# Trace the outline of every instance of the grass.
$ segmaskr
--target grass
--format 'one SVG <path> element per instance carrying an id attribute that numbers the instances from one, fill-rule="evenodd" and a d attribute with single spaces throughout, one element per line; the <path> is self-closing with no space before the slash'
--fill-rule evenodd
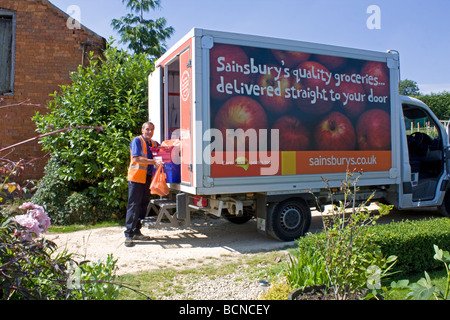
<path id="1" fill-rule="evenodd" d="M 286 283 L 284 270 L 287 266 L 289 249 L 286 251 L 275 251 L 264 253 L 246 254 L 236 259 L 230 256 L 225 255 L 220 258 L 207 258 L 196 268 L 167 268 L 141 273 L 123 275 L 118 280 L 142 291 L 146 296 L 126 289 L 122 289 L 118 299 L 125 300 L 141 300 L 147 297 L 155 300 L 168 299 L 178 294 L 185 294 L 187 286 L 208 279 L 213 282 L 216 278 L 239 272 L 240 276 L 236 281 L 256 281 L 264 279 L 270 282 L 269 291 L 259 298 L 271 300 L 276 299 L 285 300 L 290 290 Z M 433 284 L 443 289 L 446 283 L 447 277 L 445 270 L 428 272 L 433 280 Z M 385 282 L 386 287 L 393 281 L 397 281 L 401 279 L 409 279 L 410 283 L 416 282 L 423 277 L 423 273 L 407 275 L 400 274 Z M 403 290 L 389 291 L 384 300 L 404 300 L 409 290 Z"/>
<path id="2" fill-rule="evenodd" d="M 112 221 L 98 222 L 100 223 L 90 224 L 74 224 L 66 226 L 52 225 L 50 227 L 48 232 L 51 233 L 69 233 L 79 231 L 95 229 L 102 228 L 119 226 L 123 226 L 124 222 L 123 221 L 115 220 L 110 220 Z"/>
<path id="3" fill-rule="evenodd" d="M 230 256 L 225 255 L 218 259 L 215 258 L 207 259 L 196 268 L 187 268 L 179 270 L 174 268 L 166 268 L 153 271 L 124 275 L 119 278 L 119 282 L 129 284 L 143 292 L 152 299 L 160 300 L 165 298 L 167 299 L 176 294 L 184 294 L 186 285 L 209 279 L 213 282 L 215 278 L 228 275 L 237 272 L 241 275 L 235 281 L 244 281 L 249 280 L 256 281 L 261 279 L 265 279 L 271 283 L 279 281 L 283 276 L 283 270 L 288 257 L 282 258 L 287 253 L 284 251 L 272 251 L 272 252 L 252 254 L 246 254 L 236 259 Z M 146 297 L 133 291 L 124 289 L 119 295 L 119 299 L 124 300 L 139 300 L 146 299 Z"/>

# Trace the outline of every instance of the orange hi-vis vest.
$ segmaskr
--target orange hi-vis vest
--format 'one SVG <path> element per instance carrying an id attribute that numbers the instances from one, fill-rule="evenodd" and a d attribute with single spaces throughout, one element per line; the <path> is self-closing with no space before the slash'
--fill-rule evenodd
<path id="1" fill-rule="evenodd" d="M 133 157 L 131 154 L 131 147 L 130 150 L 130 165 L 128 171 L 128 178 L 127 176 L 128 181 L 129 181 L 146 184 L 147 175 L 148 165 L 139 164 L 134 161 L 133 162 Z M 139 136 L 143 152 L 143 156 L 147 157 L 148 159 L 147 144 L 145 141 L 142 136 Z M 156 144 L 152 139 L 151 141 L 152 147 L 156 147 Z"/>

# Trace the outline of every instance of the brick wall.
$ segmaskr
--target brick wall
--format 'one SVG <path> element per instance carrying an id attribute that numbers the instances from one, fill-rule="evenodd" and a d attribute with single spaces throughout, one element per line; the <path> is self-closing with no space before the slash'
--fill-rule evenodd
<path id="1" fill-rule="evenodd" d="M 40 105 L 40 107 L 28 106 L 22 106 L 0 109 L 0 149 L 30 138 L 37 135 L 35 126 L 31 118 L 37 110 L 41 113 L 47 112 L 46 106 L 51 99 L 48 95 L 59 89 L 59 85 L 65 85 L 70 84 L 69 72 L 76 70 L 83 60 L 87 63 L 87 52 L 92 51 L 98 54 L 105 48 L 105 39 L 85 28 L 71 30 L 66 25 L 68 16 L 49 2 L 45 0 L 1 0 L 0 9 L 13 10 L 16 15 L 15 70 L 14 94 L 10 95 L 0 95 L 1 102 L 0 106 L 19 103 L 27 100 L 31 103 Z M 0 158 L 8 153 L 8 158 L 14 160 L 24 159 L 28 161 L 35 159 L 33 165 L 27 166 L 25 171 L 20 180 L 27 179 L 37 179 L 41 177 L 47 160 L 38 143 L 35 141 L 1 153 Z"/>

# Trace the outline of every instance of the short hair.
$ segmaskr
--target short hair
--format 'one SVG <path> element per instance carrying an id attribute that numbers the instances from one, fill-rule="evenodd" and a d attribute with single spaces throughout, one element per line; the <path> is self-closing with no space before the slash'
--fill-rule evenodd
<path id="1" fill-rule="evenodd" d="M 144 129 L 145 125 L 152 125 L 155 129 L 155 126 L 153 122 L 149 121 L 145 122 L 144 122 L 142 126 L 142 129 Z"/>

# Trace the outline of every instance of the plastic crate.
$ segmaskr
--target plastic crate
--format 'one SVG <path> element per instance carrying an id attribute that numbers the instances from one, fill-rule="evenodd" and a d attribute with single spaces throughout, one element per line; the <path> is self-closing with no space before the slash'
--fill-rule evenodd
<path id="1" fill-rule="evenodd" d="M 166 178 L 166 183 L 180 183 L 181 181 L 181 165 L 172 163 L 163 163 L 163 170 L 165 174 Z M 156 171 L 156 167 L 153 167 L 153 175 L 154 175 Z"/>
<path id="2" fill-rule="evenodd" d="M 163 166 L 164 171 L 166 175 L 166 182 L 169 183 L 180 183 L 181 181 L 181 174 L 180 167 L 182 167 L 178 164 L 170 163 L 164 163 Z"/>

